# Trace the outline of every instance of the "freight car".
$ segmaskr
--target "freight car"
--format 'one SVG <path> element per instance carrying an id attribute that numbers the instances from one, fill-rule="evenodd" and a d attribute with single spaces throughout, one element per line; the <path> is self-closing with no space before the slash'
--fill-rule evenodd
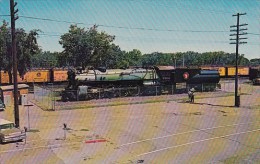
<path id="1" fill-rule="evenodd" d="M 202 66 L 201 69 L 212 70 L 218 70 L 221 78 L 234 78 L 235 76 L 235 67 L 233 66 Z M 249 77 L 249 71 L 250 67 L 244 66 L 239 66 L 238 69 L 238 76 L 241 77 Z"/>
<path id="2" fill-rule="evenodd" d="M 153 67 L 143 68 L 121 69 L 110 69 L 100 68 L 96 69 L 91 67 L 86 70 L 82 70 L 78 71 L 74 70 L 69 70 L 68 75 L 69 80 L 69 84 L 61 94 L 62 98 L 62 101 L 69 101 L 90 99 L 97 98 L 102 98 L 104 97 L 109 98 L 123 96 L 131 96 L 156 95 L 164 93 L 165 89 L 170 85 L 174 87 L 178 83 L 200 84 L 205 83 L 213 83 L 215 88 L 220 79 L 218 71 L 214 70 L 209 70 L 207 71 L 199 69 L 176 69 L 171 66 L 155 66 Z"/>
<path id="3" fill-rule="evenodd" d="M 254 86 L 255 85 L 260 85 L 260 66 L 258 67 L 256 67 L 250 68 L 249 73 L 249 79 L 252 80 Z"/>
<path id="4" fill-rule="evenodd" d="M 26 84 L 35 83 L 56 83 L 67 82 L 68 80 L 68 73 L 67 75 L 68 70 L 63 68 L 42 69 L 39 68 L 35 69 L 33 69 L 29 70 L 22 78 L 18 73 L 17 79 L 18 83 L 28 83 Z M 1 84 L 4 85 L 9 84 L 9 76 L 7 72 L 5 71 L 1 71 Z"/>

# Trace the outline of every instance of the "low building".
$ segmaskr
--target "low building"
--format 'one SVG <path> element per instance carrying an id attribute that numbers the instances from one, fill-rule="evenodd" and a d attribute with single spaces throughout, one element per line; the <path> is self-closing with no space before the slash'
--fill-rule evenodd
<path id="1" fill-rule="evenodd" d="M 7 85 L 5 86 L 0 86 L 0 96 L 5 105 L 8 106 L 12 105 L 14 100 L 14 86 L 12 85 Z M 23 94 L 23 97 L 27 97 L 25 95 L 29 94 L 28 93 L 29 86 L 25 84 L 18 84 L 18 99 L 20 99 Z"/>

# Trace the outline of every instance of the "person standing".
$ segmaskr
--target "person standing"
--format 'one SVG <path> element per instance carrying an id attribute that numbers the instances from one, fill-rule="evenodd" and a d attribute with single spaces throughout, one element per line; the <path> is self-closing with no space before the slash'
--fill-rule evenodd
<path id="1" fill-rule="evenodd" d="M 189 103 L 190 102 L 192 101 L 191 96 L 192 98 L 192 93 L 190 89 L 188 92 Z"/>
<path id="2" fill-rule="evenodd" d="M 193 88 L 189 90 L 188 93 L 189 101 L 193 103 L 194 103 L 194 93 L 195 89 Z"/>
<path id="3" fill-rule="evenodd" d="M 191 90 L 191 102 L 194 103 L 194 95 L 195 89 L 193 87 Z"/>

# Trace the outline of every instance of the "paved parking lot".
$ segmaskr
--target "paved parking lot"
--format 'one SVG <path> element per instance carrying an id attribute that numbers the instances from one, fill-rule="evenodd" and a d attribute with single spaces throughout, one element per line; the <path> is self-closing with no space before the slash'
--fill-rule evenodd
<path id="1" fill-rule="evenodd" d="M 137 102 L 126 105 L 112 105 L 100 107 L 53 111 L 44 111 L 36 106 L 30 108 L 30 123 L 31 131 L 27 133 L 27 142 L 12 143 L 0 145 L 0 155 L 1 163 L 18 163 L 22 162 L 29 163 L 240 163 L 260 163 L 260 87 L 242 83 L 241 108 L 234 108 L 234 96 L 226 92 L 232 89 L 233 85 L 225 82 L 225 92 L 203 93 L 196 93 L 194 105 L 187 102 L 186 94 L 181 95 L 139 98 L 127 98 L 119 101 Z M 28 126 L 28 113 L 27 108 L 20 107 L 20 115 L 21 127 Z M 0 117 L 13 120 L 13 113 L 10 108 L 5 111 L 0 113 Z M 96 100 L 90 103 L 99 105 L 99 101 L 103 103 L 114 103 L 116 99 L 109 100 Z M 68 131 L 63 131 L 63 123 L 67 123 Z M 139 103 L 145 101 L 150 103 Z"/>

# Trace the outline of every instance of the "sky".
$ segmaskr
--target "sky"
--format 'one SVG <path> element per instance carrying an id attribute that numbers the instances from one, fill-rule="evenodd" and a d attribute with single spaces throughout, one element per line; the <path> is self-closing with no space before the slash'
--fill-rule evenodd
<path id="1" fill-rule="evenodd" d="M 52 52 L 57 51 L 61 52 L 63 49 L 59 42 L 60 36 L 68 31 L 70 25 L 76 23 L 80 27 L 84 27 L 87 29 L 96 24 L 99 30 L 115 36 L 115 44 L 120 46 L 121 50 L 130 51 L 134 49 L 140 50 L 143 54 L 156 52 L 170 53 L 192 51 L 198 52 L 221 51 L 231 53 L 235 53 L 236 49 L 235 45 L 231 44 L 229 39 L 234 37 L 228 36 L 231 34 L 230 29 L 230 25 L 236 25 L 237 17 L 231 16 L 237 13 L 247 13 L 240 17 L 240 23 L 247 23 L 248 32 L 247 39 L 248 44 L 239 45 L 239 53 L 244 54 L 246 58 L 250 59 L 255 58 L 260 58 L 260 0 L 14 0 L 18 3 L 17 7 L 19 10 L 18 14 L 20 17 L 16 22 L 16 28 L 23 28 L 27 31 L 38 29 L 42 31 L 39 36 L 38 43 L 43 50 Z M 10 23 L 10 16 L 5 16 L 10 14 L 9 0 L 0 0 L 0 21 L 6 20 Z"/>

